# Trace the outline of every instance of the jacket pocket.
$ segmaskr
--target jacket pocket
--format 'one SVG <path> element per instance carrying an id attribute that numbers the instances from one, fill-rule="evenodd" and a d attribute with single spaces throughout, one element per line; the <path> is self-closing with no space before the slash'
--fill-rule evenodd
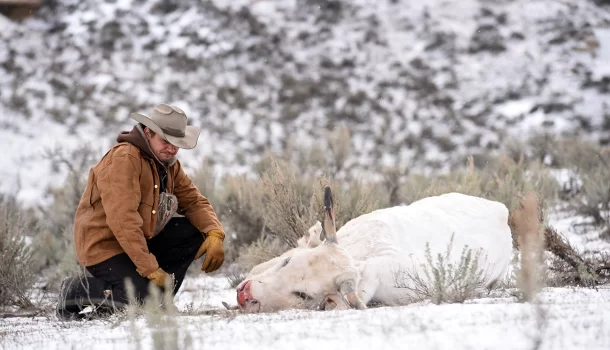
<path id="1" fill-rule="evenodd" d="M 97 200 L 98 202 L 99 200 L 99 190 L 97 190 L 96 180 L 95 175 L 93 168 L 91 168 L 88 177 L 88 181 L 87 186 L 83 195 L 83 199 L 87 200 L 89 206 L 93 207 Z M 93 193 L 97 193 L 97 199 L 96 201 L 95 194 Z"/>

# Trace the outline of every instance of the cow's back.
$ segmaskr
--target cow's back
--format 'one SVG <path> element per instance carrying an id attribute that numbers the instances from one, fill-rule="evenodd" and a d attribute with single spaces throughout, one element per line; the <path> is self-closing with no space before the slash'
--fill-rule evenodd
<path id="1" fill-rule="evenodd" d="M 482 249 L 485 255 L 485 268 L 490 280 L 503 277 L 511 257 L 512 245 L 510 230 L 508 226 L 508 210 L 502 203 L 456 193 L 426 198 L 406 206 L 400 206 L 378 210 L 354 219 L 345 224 L 337 233 L 339 242 L 358 262 L 380 257 L 390 257 L 385 261 L 391 261 L 394 266 L 388 266 L 388 270 L 418 265 L 425 262 L 426 247 L 429 246 L 432 255 L 446 252 L 453 235 L 453 240 L 451 257 L 458 260 L 465 246 L 474 250 Z"/>

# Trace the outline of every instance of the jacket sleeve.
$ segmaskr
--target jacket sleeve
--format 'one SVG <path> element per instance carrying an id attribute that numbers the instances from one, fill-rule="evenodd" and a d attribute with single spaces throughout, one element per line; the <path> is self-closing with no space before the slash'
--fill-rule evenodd
<path id="1" fill-rule="evenodd" d="M 201 232 L 206 233 L 214 229 L 224 232 L 222 227 L 211 204 L 207 198 L 203 196 L 184 171 L 178 161 L 175 166 L 174 194 L 177 196 L 179 207 L 192 224 Z"/>
<path id="2" fill-rule="evenodd" d="M 145 277 L 154 271 L 159 267 L 157 260 L 149 251 L 145 237 L 142 230 L 143 221 L 138 210 L 141 201 L 140 184 L 141 164 L 134 156 L 127 154 L 114 155 L 109 165 L 100 171 L 97 184 L 99 189 L 102 203 L 105 211 L 107 224 L 123 249 L 134 263 L 139 274 Z"/>

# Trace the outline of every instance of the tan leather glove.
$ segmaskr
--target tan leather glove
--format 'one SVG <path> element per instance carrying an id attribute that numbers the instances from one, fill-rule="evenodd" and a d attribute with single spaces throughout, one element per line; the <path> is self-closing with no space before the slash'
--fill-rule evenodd
<path id="1" fill-rule="evenodd" d="M 201 270 L 207 273 L 217 270 L 224 263 L 224 246 L 223 248 L 224 233 L 220 230 L 210 230 L 207 234 L 205 240 L 199 249 L 195 257 L 195 260 L 201 257 L 205 252 L 206 256 L 202 265 Z"/>
<path id="2" fill-rule="evenodd" d="M 168 285 L 173 287 L 174 279 L 172 274 L 169 274 L 159 267 L 159 268 L 147 276 L 148 279 L 154 284 L 159 287 L 163 289 L 165 288 L 165 283 L 169 283 L 170 284 Z"/>

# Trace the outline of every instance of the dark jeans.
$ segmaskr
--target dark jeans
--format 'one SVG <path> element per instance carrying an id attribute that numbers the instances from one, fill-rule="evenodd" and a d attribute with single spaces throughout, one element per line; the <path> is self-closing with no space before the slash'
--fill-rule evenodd
<path id="1" fill-rule="evenodd" d="M 194 260 L 195 255 L 203 242 L 204 236 L 185 218 L 172 218 L 161 232 L 147 242 L 149 251 L 155 256 L 161 268 L 169 274 L 174 274 L 175 282 L 173 294 L 177 293 L 185 277 L 188 267 Z M 136 299 L 141 303 L 148 295 L 150 282 L 147 278 L 143 277 L 136 271 L 136 267 L 125 252 L 95 265 L 87 267 L 88 272 L 96 278 L 104 281 L 107 287 L 111 288 L 113 300 L 124 303 L 129 302 L 124 281 L 130 280 L 134 287 Z"/>

